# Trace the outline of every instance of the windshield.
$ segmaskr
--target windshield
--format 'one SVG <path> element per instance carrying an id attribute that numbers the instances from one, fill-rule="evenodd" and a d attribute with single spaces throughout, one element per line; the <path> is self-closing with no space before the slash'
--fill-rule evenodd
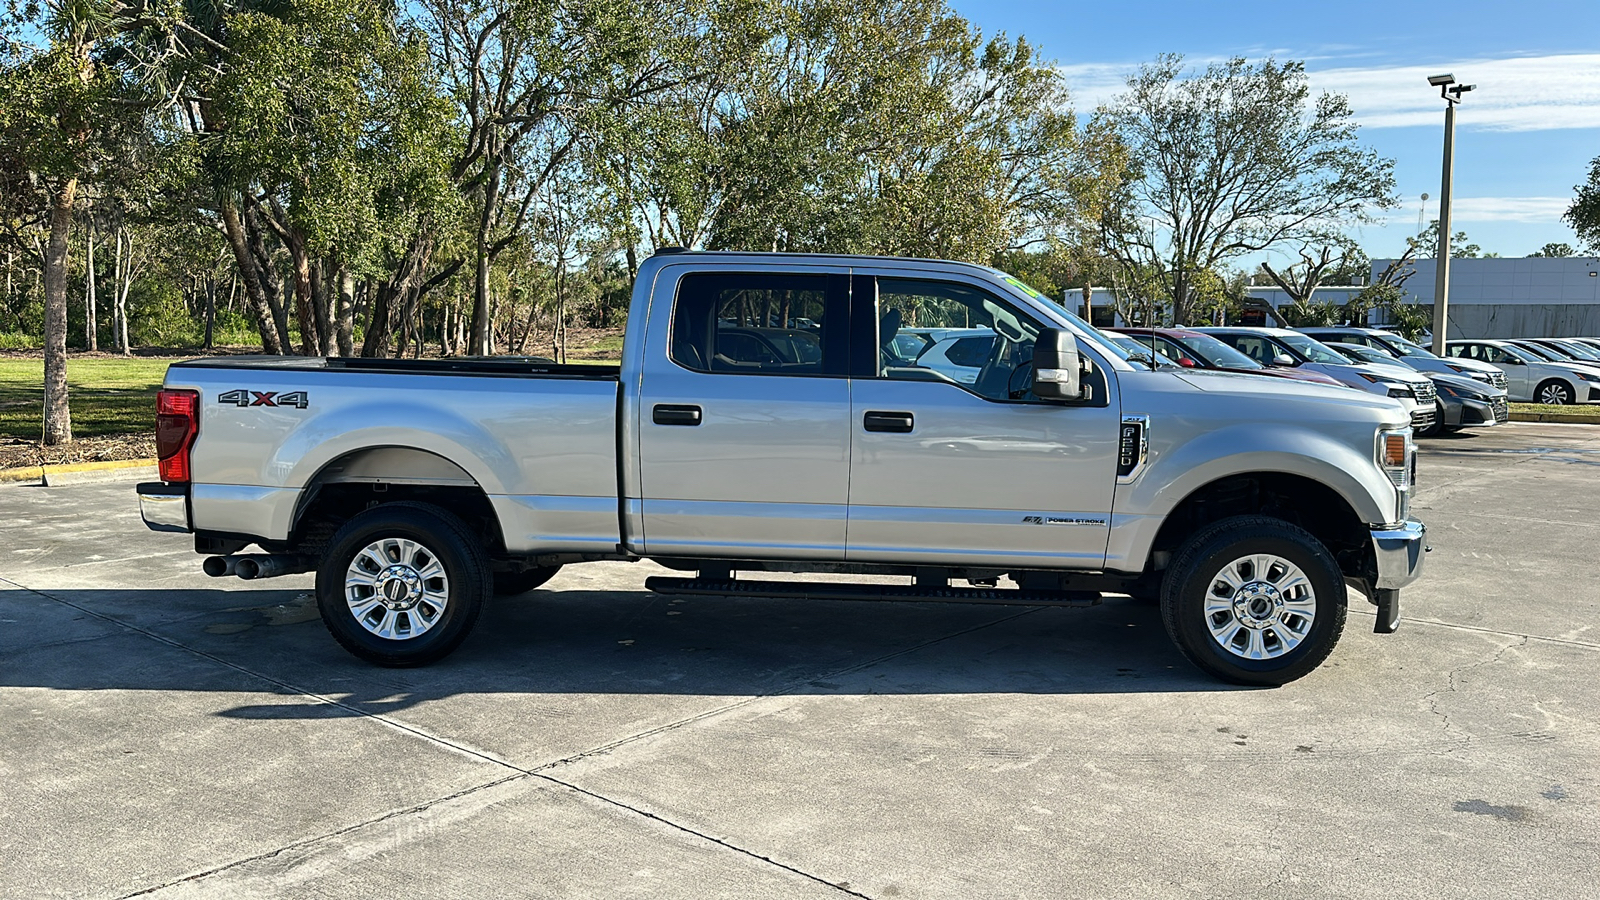
<path id="1" fill-rule="evenodd" d="M 1575 342 L 1563 341 L 1558 341 L 1556 345 L 1570 352 L 1575 357 L 1585 360 L 1600 360 L 1600 352 Z"/>
<path id="2" fill-rule="evenodd" d="M 1333 364 L 1349 364 L 1349 360 L 1318 342 L 1304 335 L 1296 333 L 1294 334 L 1274 335 L 1275 339 L 1289 346 L 1306 358 L 1313 362 Z"/>
<path id="3" fill-rule="evenodd" d="M 1428 350 L 1396 336 L 1388 336 L 1381 341 L 1396 355 L 1402 357 L 1428 358 L 1437 359 L 1440 358 Z"/>
<path id="4" fill-rule="evenodd" d="M 1175 342 L 1210 366 L 1218 368 L 1245 369 L 1262 369 L 1266 367 L 1244 353 L 1209 335 L 1185 335 L 1180 339 L 1174 338 Z"/>
<path id="5" fill-rule="evenodd" d="M 1127 361 L 1130 355 L 1089 323 L 1057 301 L 1008 274 L 994 270 L 1009 284 L 1035 299 L 1048 304 L 1051 310 L 1079 327 L 1083 336 L 1098 348 L 1119 359 Z"/>
<path id="6" fill-rule="evenodd" d="M 1536 345 L 1519 343 L 1514 345 L 1519 350 L 1540 360 L 1547 361 L 1560 361 L 1560 358 L 1553 352 Z"/>
<path id="7" fill-rule="evenodd" d="M 1143 365 L 1150 365 L 1152 350 L 1148 343 L 1125 335 L 1106 335 L 1112 343 L 1123 350 L 1130 359 Z M 1176 367 L 1178 363 L 1157 351 L 1154 355 L 1154 362 L 1156 366 L 1167 367 Z"/>

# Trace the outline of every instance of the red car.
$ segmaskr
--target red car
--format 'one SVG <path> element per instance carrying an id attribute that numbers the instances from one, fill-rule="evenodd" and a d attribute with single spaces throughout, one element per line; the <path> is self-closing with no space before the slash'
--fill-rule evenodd
<path id="1" fill-rule="evenodd" d="M 1184 367 L 1247 373 L 1343 387 L 1339 381 L 1323 374 L 1286 367 L 1266 366 L 1210 335 L 1182 328 L 1116 328 L 1104 330 L 1132 337 L 1143 343 L 1154 340 L 1156 350 Z"/>

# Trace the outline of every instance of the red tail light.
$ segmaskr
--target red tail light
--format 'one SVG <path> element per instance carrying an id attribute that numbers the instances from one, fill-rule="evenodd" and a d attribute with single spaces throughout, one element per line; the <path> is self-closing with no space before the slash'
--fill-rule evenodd
<path id="1" fill-rule="evenodd" d="M 163 390 L 157 393 L 156 440 L 160 477 L 165 482 L 188 482 L 190 478 L 190 452 L 198 430 L 199 394 L 191 390 Z"/>

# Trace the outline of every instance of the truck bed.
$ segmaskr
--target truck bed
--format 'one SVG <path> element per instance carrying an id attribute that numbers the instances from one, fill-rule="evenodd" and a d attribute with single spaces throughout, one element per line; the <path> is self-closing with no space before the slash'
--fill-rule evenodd
<path id="1" fill-rule="evenodd" d="M 342 371 L 421 375 L 479 375 L 503 377 L 551 377 L 593 380 L 616 380 L 621 367 L 610 364 L 559 364 L 546 358 L 533 356 L 430 358 L 330 358 L 290 356 L 246 355 L 242 356 L 200 358 L 174 364 L 175 368 L 261 369 L 297 371 Z"/>

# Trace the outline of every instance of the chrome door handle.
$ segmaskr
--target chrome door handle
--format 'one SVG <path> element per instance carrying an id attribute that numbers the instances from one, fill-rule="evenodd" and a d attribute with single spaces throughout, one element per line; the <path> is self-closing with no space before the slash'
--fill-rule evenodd
<path id="1" fill-rule="evenodd" d="M 889 411 L 869 411 L 864 414 L 863 425 L 865 430 L 870 432 L 909 433 L 914 429 L 914 417 L 911 412 Z"/>
<path id="2" fill-rule="evenodd" d="M 702 420 L 702 408 L 696 405 L 657 404 L 652 409 L 652 421 L 659 425 L 690 426 L 698 426 Z"/>

